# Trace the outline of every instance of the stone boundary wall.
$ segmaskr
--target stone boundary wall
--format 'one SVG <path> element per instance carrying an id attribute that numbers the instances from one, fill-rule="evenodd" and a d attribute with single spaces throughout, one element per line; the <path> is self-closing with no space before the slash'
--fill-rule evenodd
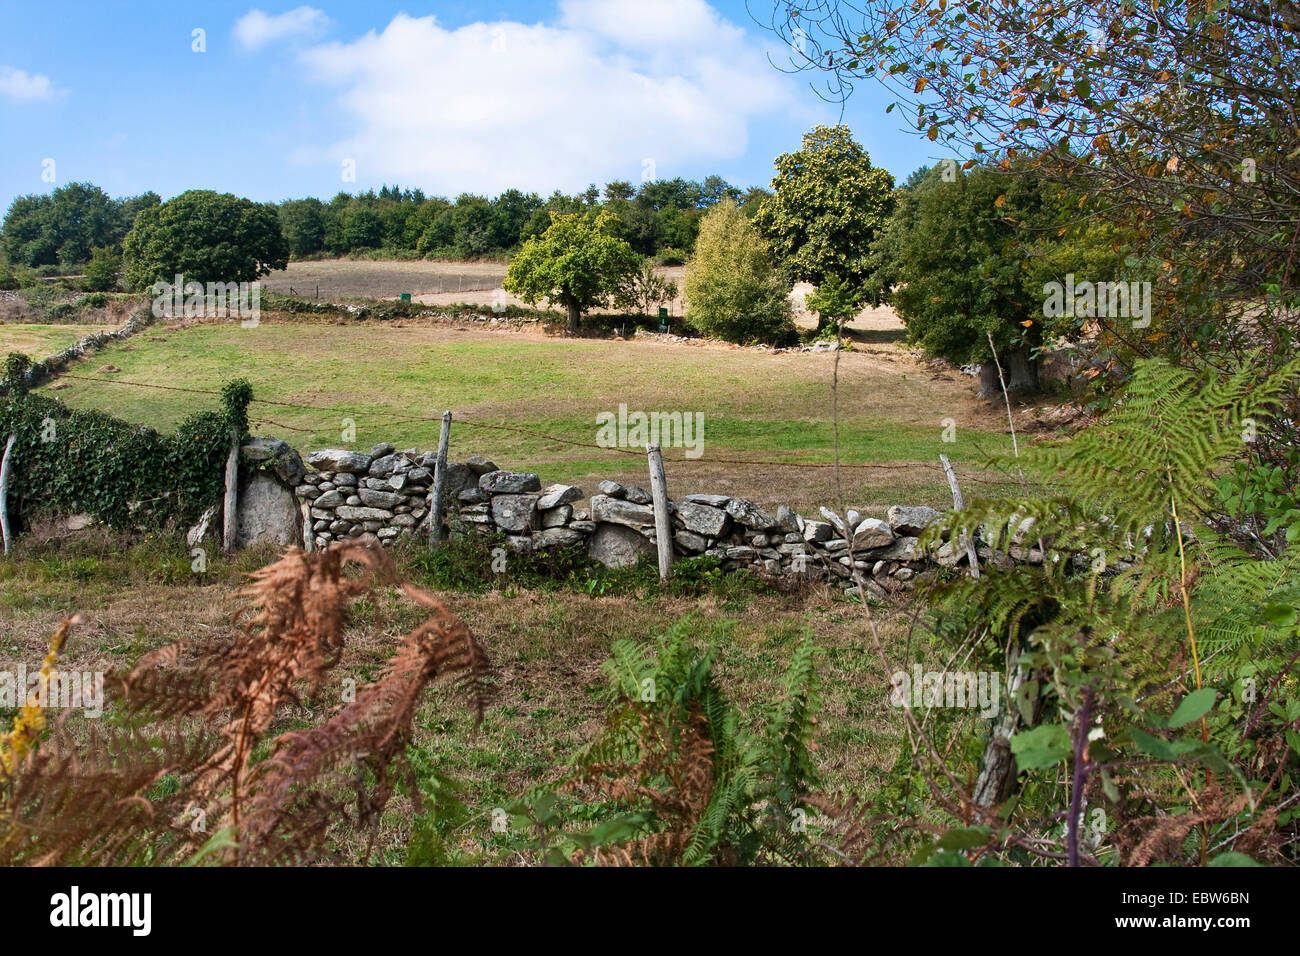
<path id="1" fill-rule="evenodd" d="M 941 513 L 930 507 L 893 506 L 884 520 L 848 512 L 848 524 L 824 507 L 814 519 L 780 505 L 774 513 L 743 497 L 692 492 L 671 502 L 674 554 L 683 557 L 712 555 L 727 572 L 745 568 L 771 578 L 804 577 L 848 584 L 853 572 L 849 555 L 851 538 L 857 568 L 869 574 L 869 588 L 878 595 L 908 589 L 919 576 L 933 576 L 936 567 L 954 568 L 967 562 L 966 549 L 945 541 L 923 553 L 917 538 Z M 610 567 L 624 567 L 657 553 L 651 494 L 642 489 L 601 480 L 586 509 L 578 507 L 586 496 L 582 488 L 563 484 L 542 485 L 539 475 L 502 470 L 494 462 L 476 455 L 463 462 L 448 462 L 444 499 L 445 524 L 451 536 L 502 534 L 511 549 L 524 553 L 585 543 L 589 555 Z M 372 536 L 385 545 L 412 533 L 427 535 L 436 454 L 384 443 L 365 453 L 337 448 L 312 452 L 305 459 L 310 467 L 293 488 L 303 514 L 302 541 L 313 548 L 322 548 L 337 540 Z M 1041 562 L 1041 555 L 1016 539 L 1008 556 L 979 545 L 980 560 L 1001 564 L 1013 561 Z M 276 459 L 263 446 L 256 455 L 263 462 Z"/>
<path id="2" fill-rule="evenodd" d="M 72 361 L 79 359 L 111 342 L 123 341 L 154 324 L 154 316 L 146 309 L 141 309 L 132 314 L 120 328 L 109 332 L 90 333 L 73 345 L 53 355 L 40 360 L 34 360 L 25 375 L 26 383 L 29 388 L 34 388 L 52 376 Z M 0 381 L 0 397 L 8 393 L 8 385 Z"/>

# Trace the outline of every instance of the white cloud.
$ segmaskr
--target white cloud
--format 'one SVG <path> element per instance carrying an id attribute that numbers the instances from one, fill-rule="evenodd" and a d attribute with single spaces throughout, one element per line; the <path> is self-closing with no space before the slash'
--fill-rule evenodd
<path id="1" fill-rule="evenodd" d="M 246 51 L 254 51 L 271 42 L 291 38 L 313 38 L 321 33 L 329 23 L 329 19 L 321 10 L 306 6 L 300 6 L 282 14 L 273 17 L 258 9 L 251 10 L 237 21 L 234 28 L 235 37 Z"/>
<path id="2" fill-rule="evenodd" d="M 333 163 L 353 158 L 360 182 L 395 181 L 445 193 L 465 189 L 492 194 L 510 186 L 547 193 L 556 188 L 572 190 L 611 179 L 641 180 L 645 160 L 653 161 L 653 178 L 673 178 L 688 165 L 723 163 L 745 154 L 749 123 L 765 117 L 789 118 L 800 111 L 792 82 L 769 65 L 762 47 L 700 0 L 562 0 L 556 25 L 480 21 L 449 31 L 433 17 L 414 18 L 400 13 L 384 29 L 348 42 L 323 44 L 301 54 L 311 76 L 338 86 L 340 111 L 353 131 L 338 143 L 300 148 L 293 157 L 303 163 Z"/>
<path id="3" fill-rule="evenodd" d="M 29 74 L 22 70 L 6 66 L 0 66 L 0 94 L 13 100 L 21 102 L 49 100 L 55 98 L 58 94 L 47 76 L 39 74 Z"/>

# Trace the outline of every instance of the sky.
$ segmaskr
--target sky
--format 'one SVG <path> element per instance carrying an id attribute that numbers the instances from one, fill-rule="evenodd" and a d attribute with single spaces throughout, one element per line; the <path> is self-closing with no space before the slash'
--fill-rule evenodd
<path id="1" fill-rule="evenodd" d="M 450 197 L 466 191 L 493 196 L 510 186 L 547 195 L 615 180 L 700 179 L 715 172 L 739 187 L 769 184 L 776 155 L 798 148 L 802 134 L 818 123 L 846 122 L 875 162 L 899 178 L 938 158 L 933 144 L 903 128 L 882 87 L 862 85 L 844 110 L 817 97 L 807 75 L 787 75 L 771 63 L 790 63 L 791 50 L 754 18 L 771 17 L 769 0 L 634 0 L 562 0 L 392 4 L 383 0 L 305 5 L 137 0 L 119 3 L 0 0 L 0 210 L 15 197 L 89 180 L 115 197 L 155 190 L 165 199 L 191 188 L 215 189 L 266 202 L 399 185 Z"/>

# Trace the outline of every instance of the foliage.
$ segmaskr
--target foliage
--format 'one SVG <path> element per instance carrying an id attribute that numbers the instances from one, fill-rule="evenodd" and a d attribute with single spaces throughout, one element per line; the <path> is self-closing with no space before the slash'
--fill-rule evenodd
<path id="1" fill-rule="evenodd" d="M 434 595 L 399 580 L 383 550 L 346 542 L 309 556 L 292 547 L 279 560 L 255 573 L 236 621 L 236 639 L 172 645 L 142 656 L 129 673 L 112 673 L 104 683 L 117 727 L 77 740 L 61 723 L 0 780 L 0 860 L 7 864 L 106 865 L 202 863 L 253 865 L 318 863 L 328 858 L 331 829 L 345 820 L 373 830 L 404 774 L 412 723 L 427 686 L 438 678 L 456 675 L 479 716 L 486 701 L 487 656 L 468 630 Z M 341 658 L 349 606 L 373 595 L 378 585 L 393 585 L 430 616 L 408 633 L 378 679 L 347 696 L 328 718 L 308 728 L 269 735 L 305 690 L 308 700 L 320 700 Z M 23 756 L 6 741 L 4 757 Z M 354 804 L 355 820 L 348 820 L 347 802 Z M 34 724 L 29 716 L 16 733 Z"/>
<path id="2" fill-rule="evenodd" d="M 694 257 L 688 265 L 684 285 L 688 322 L 704 334 L 742 343 L 757 341 L 775 344 L 788 344 L 795 336 L 787 284 L 774 269 L 769 248 L 754 225 L 732 201 L 726 200 L 714 207 L 703 219 Z"/>
<path id="3" fill-rule="evenodd" d="M 135 291 L 145 290 L 155 282 L 173 282 L 176 275 L 182 275 L 184 282 L 252 282 L 274 270 L 285 268 L 290 254 L 275 207 L 208 190 L 190 190 L 159 206 L 143 209 L 123 244 L 126 286 Z"/>
<path id="4" fill-rule="evenodd" d="M 807 300 L 807 307 L 819 315 L 818 330 L 819 334 L 837 335 L 841 326 L 855 315 L 860 305 L 860 293 L 835 276 L 828 276 Z"/>
<path id="5" fill-rule="evenodd" d="M 144 426 L 130 424 L 99 410 L 74 410 L 42 394 L 26 394 L 27 357 L 10 355 L 6 368 L 7 398 L 0 400 L 0 433 L 15 435 L 11 513 L 26 521 L 42 513 L 68 514 L 84 512 L 111 525 L 125 528 L 156 527 L 168 522 L 193 523 L 206 507 L 219 500 L 224 486 L 222 464 L 230 448 L 232 427 L 242 436 L 247 432 L 246 405 L 252 393 L 246 381 L 231 382 L 223 391 L 226 413 L 201 412 L 184 419 L 174 435 L 165 435 Z"/>
<path id="6" fill-rule="evenodd" d="M 1015 464 L 1050 491 L 1040 499 L 978 500 L 931 531 L 931 536 L 966 533 L 981 525 L 993 552 L 1035 548 L 1043 557 L 1038 565 L 985 563 L 979 579 L 961 577 L 934 592 L 940 602 L 932 624 L 953 655 L 1000 661 L 1009 694 L 1002 702 L 1013 762 L 1003 780 L 962 793 L 961 780 L 975 778 L 974 767 L 936 764 L 932 757 L 947 748 L 921 745 L 908 763 L 936 782 L 935 805 L 953 826 L 984 828 L 971 850 L 1013 863 L 1058 854 L 1072 863 L 1203 864 L 1229 851 L 1272 862 L 1295 862 L 1296 822 L 1293 817 L 1300 705 L 1294 696 L 1300 652 L 1300 550 L 1291 544 L 1275 554 L 1260 541 L 1233 541 L 1220 532 L 1215 481 L 1224 461 L 1244 458 L 1243 418 L 1271 428 L 1282 400 L 1300 379 L 1300 361 L 1263 380 L 1250 365 L 1224 376 L 1199 376 L 1150 359 L 1140 364 L 1110 418 L 1068 441 L 1032 446 Z M 995 733 L 981 763 L 985 774 L 999 767 Z"/>
<path id="7" fill-rule="evenodd" d="M 95 247 L 92 251 L 91 258 L 85 269 L 85 288 L 92 293 L 100 293 L 114 290 L 117 285 L 117 275 L 121 268 L 121 258 L 110 249 L 105 247 Z"/>
<path id="8" fill-rule="evenodd" d="M 894 209 L 894 179 L 887 171 L 873 166 L 865 150 L 852 137 L 847 125 L 831 127 L 819 126 L 803 136 L 802 149 L 776 157 L 777 174 L 771 183 L 775 194 L 761 202 L 753 221 L 772 247 L 777 263 L 793 279 L 820 285 L 833 276 L 863 298 L 870 274 L 869 258 L 874 244 L 885 228 Z"/>
<path id="9" fill-rule="evenodd" d="M 48 196 L 27 195 L 16 198 L 6 214 L 0 236 L 8 263 L 15 265 L 35 267 L 60 264 L 66 269 L 90 260 L 94 248 L 101 247 L 117 253 L 139 210 L 158 204 L 159 197 L 152 192 L 128 199 L 112 200 L 100 188 L 88 183 L 72 183 L 55 189 Z"/>
<path id="10" fill-rule="evenodd" d="M 807 636 L 794 650 L 777 697 L 761 708 L 756 725 L 751 728 L 716 683 L 713 650 L 700 651 L 690 636 L 699 624 L 691 616 L 678 621 L 653 645 L 627 641 L 616 642 L 603 669 L 608 682 L 604 693 L 609 706 L 602 734 L 575 759 L 575 769 L 560 782 L 560 793 L 594 793 L 602 808 L 589 832 L 548 832 L 557 824 L 557 796 L 544 786 L 525 798 L 515 809 L 540 835 L 540 848 L 553 863 L 616 865 L 793 864 L 809 860 L 813 848 L 803 828 L 801 802 L 817 780 L 811 755 L 818 702 L 815 646 Z"/>
<path id="11" fill-rule="evenodd" d="M 567 309 L 569 330 L 576 333 L 582 312 L 613 299 L 640 267 L 640 259 L 626 242 L 609 234 L 613 216 L 603 211 L 597 214 L 553 215 L 551 224 L 542 235 L 528 240 L 511 262 L 502 287 L 532 305 L 545 298 L 561 303 Z"/>
<path id="12" fill-rule="evenodd" d="M 644 259 L 637 270 L 629 276 L 616 295 L 616 303 L 619 308 L 644 316 L 651 316 L 660 305 L 675 299 L 679 292 L 676 282 L 659 274 L 656 269 L 652 260 Z"/>

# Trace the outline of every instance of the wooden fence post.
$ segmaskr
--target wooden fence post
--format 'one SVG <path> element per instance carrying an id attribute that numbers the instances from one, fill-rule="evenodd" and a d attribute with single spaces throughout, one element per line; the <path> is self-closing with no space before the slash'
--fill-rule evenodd
<path id="1" fill-rule="evenodd" d="M 236 433 L 232 438 L 232 444 L 225 465 L 224 475 L 225 491 L 223 506 L 223 552 L 228 554 L 234 551 L 237 539 L 238 505 L 238 467 L 240 451 L 240 439 Z"/>
<path id="2" fill-rule="evenodd" d="M 961 511 L 964 507 L 964 501 L 953 466 L 946 455 L 940 454 L 940 461 L 945 471 L 953 498 L 955 511 Z M 966 546 L 971 576 L 977 580 L 980 576 L 974 529 L 972 529 L 972 533 L 967 537 Z"/>
<path id="3" fill-rule="evenodd" d="M 665 580 L 670 576 L 673 560 L 673 543 L 665 474 L 660 447 L 656 444 L 647 444 L 648 461 L 654 512 L 659 573 L 661 580 Z"/>
<path id="4" fill-rule="evenodd" d="M 11 536 L 9 523 L 8 506 L 8 496 L 12 463 L 12 450 L 16 440 L 16 435 L 12 434 L 8 437 L 0 466 L 0 533 L 3 537 L 3 549 L 5 556 L 9 553 Z"/>
<path id="5" fill-rule="evenodd" d="M 443 499 L 446 485 L 446 475 L 450 428 L 452 419 L 452 412 L 448 410 L 443 413 L 436 459 L 433 485 L 429 504 L 430 544 L 435 547 L 440 546 L 442 542 Z"/>

